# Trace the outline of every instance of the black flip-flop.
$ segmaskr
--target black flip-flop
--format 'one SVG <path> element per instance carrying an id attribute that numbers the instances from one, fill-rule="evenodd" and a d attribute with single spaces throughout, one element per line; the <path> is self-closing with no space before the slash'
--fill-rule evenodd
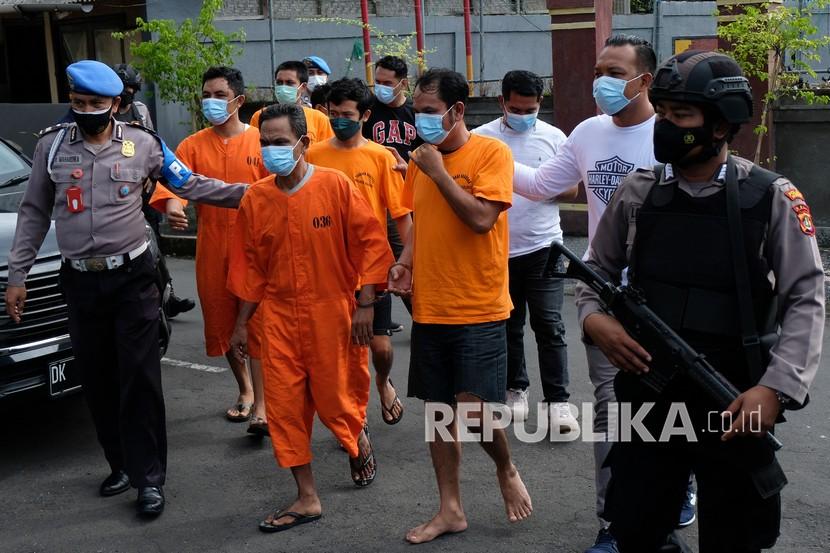
<path id="1" fill-rule="evenodd" d="M 225 418 L 230 421 L 238 423 L 241 422 L 246 422 L 251 419 L 252 411 L 253 404 L 251 404 L 240 402 L 230 409 L 237 410 L 240 414 L 238 415 L 230 415 L 229 410 L 225 412 Z M 243 411 L 247 411 L 246 415 L 242 414 Z"/>
<path id="2" fill-rule="evenodd" d="M 384 405 L 382 395 L 380 398 L 380 403 L 382 410 L 382 418 L 385 423 L 389 425 L 394 425 L 400 422 L 404 414 L 404 410 L 403 405 L 399 398 L 395 390 L 395 396 L 390 407 L 388 408 Z M 392 414 L 392 410 L 396 404 L 400 405 L 400 414 L 396 417 Z M 391 387 L 396 390 L 390 378 L 388 382 Z M 387 413 L 393 418 L 387 419 L 385 415 Z"/>
<path id="3" fill-rule="evenodd" d="M 368 424 L 364 423 L 364 433 L 366 434 L 366 438 L 369 442 L 370 451 L 359 468 L 355 471 L 352 462 L 353 462 L 352 458 L 349 458 L 350 469 L 353 474 L 362 470 L 369 465 L 370 462 L 374 462 L 374 469 L 370 478 L 363 479 L 351 477 L 353 482 L 357 487 L 365 487 L 371 484 L 374 480 L 377 474 L 377 463 L 375 460 L 374 451 L 369 437 Z M 360 460 L 360 452 L 356 459 L 356 460 Z"/>
<path id="4" fill-rule="evenodd" d="M 247 433 L 260 437 L 269 437 L 269 431 L 268 424 L 265 420 L 260 417 L 252 417 L 249 425 L 247 429 Z"/>
<path id="5" fill-rule="evenodd" d="M 259 528 L 261 532 L 272 533 L 288 530 L 296 526 L 316 521 L 322 517 L 322 514 L 314 515 L 304 515 L 299 513 L 278 511 L 274 515 L 271 523 L 264 520 L 259 523 Z M 272 523 L 283 517 L 292 517 L 294 520 L 290 523 L 278 525 Z"/>

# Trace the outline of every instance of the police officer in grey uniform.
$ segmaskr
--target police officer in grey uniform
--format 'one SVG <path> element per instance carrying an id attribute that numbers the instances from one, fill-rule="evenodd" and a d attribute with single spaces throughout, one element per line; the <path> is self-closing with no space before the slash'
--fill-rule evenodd
<path id="1" fill-rule="evenodd" d="M 156 283 L 156 259 L 149 251 L 141 205 L 142 185 L 147 178 L 158 180 L 182 197 L 226 207 L 236 207 L 245 189 L 192 173 L 167 147 L 161 139 L 143 127 L 114 121 L 123 84 L 112 69 L 97 61 L 86 60 L 69 65 L 70 101 L 75 122 L 44 130 L 35 150 L 31 177 L 18 214 L 17 228 L 8 260 L 8 286 L 6 292 L 6 310 L 17 323 L 25 314 L 25 279 L 54 216 L 59 248 L 64 259 L 59 276 L 69 309 L 69 330 L 76 362 L 83 371 L 83 385 L 99 439 L 112 472 L 101 485 L 100 494 L 107 496 L 125 492 L 131 485 L 138 489 L 138 510 L 141 515 L 155 516 L 163 512 L 167 449 L 164 402 L 161 385 L 159 350 L 159 290 Z"/>
<path id="2" fill-rule="evenodd" d="M 774 454 L 758 436 L 773 428 L 783 410 L 803 407 L 818 367 L 824 322 L 823 272 L 810 211 L 801 193 L 786 179 L 728 153 L 728 142 L 753 113 L 750 86 L 733 59 L 720 53 L 688 51 L 670 59 L 658 69 L 649 92 L 658 116 L 654 131 L 655 156 L 663 165 L 635 171 L 626 178 L 607 206 L 589 250 L 588 265 L 617 284 L 627 266 L 629 282 L 642 291 L 650 307 L 742 392 L 730 407 L 724 433 L 720 414 L 692 384 L 679 375 L 660 396 L 643 386 L 637 374 L 659 364 L 613 318 L 602 311 L 597 295 L 584 284 L 577 287 L 579 319 L 585 334 L 622 370 L 614 380 L 618 402 L 631 402 L 633 412 L 645 402 L 657 402 L 644 423 L 655 438 L 666 423 L 670 402 L 682 402 L 687 408 L 698 443 L 679 436 L 666 443 L 650 443 L 635 436 L 629 443 L 615 443 L 607 463 L 613 472 L 604 512 L 621 553 L 650 553 L 662 550 L 677 520 L 686 489 L 689 469 L 696 475 L 699 491 L 700 551 L 707 553 L 750 553 L 774 546 L 780 529 L 780 489 L 787 480 L 774 472 Z"/>

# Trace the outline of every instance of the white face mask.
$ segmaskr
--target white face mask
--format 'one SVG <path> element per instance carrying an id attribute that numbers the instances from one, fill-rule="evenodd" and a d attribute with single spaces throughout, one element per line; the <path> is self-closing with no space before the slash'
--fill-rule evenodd
<path id="1" fill-rule="evenodd" d="M 328 78 L 326 75 L 313 75 L 309 77 L 307 86 L 310 92 L 314 90 L 316 87 L 326 83 Z"/>

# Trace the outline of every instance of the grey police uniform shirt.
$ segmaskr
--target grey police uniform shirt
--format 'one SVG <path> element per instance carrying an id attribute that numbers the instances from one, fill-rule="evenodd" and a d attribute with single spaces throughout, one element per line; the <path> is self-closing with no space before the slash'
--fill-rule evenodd
<path id="1" fill-rule="evenodd" d="M 790 181 L 782 177 L 774 182 L 770 221 L 765 240 L 765 253 L 772 269 L 771 280 L 774 284 L 779 306 L 780 337 L 771 352 L 771 361 L 759 383 L 782 393 L 803 405 L 819 364 L 825 316 L 824 293 L 824 275 L 816 239 L 802 228 L 796 211 L 803 210 L 804 200 Z M 619 284 L 622 272 L 629 265 L 636 232 L 636 216 L 653 184 L 658 186 L 678 181 L 680 189 L 694 197 L 706 197 L 720 191 L 725 184 L 716 178 L 707 183 L 689 183 L 673 173 L 671 165 L 667 165 L 663 177 L 658 184 L 653 169 L 638 169 L 625 179 L 610 201 L 600 221 L 590 246 L 586 263 L 607 279 Z M 597 294 L 586 285 L 578 282 L 576 292 L 580 328 L 584 328 L 584 320 L 590 314 L 603 311 Z M 735 157 L 739 179 L 746 178 L 753 164 L 745 159 Z"/>
<path id="2" fill-rule="evenodd" d="M 145 179 L 160 180 L 163 163 L 163 153 L 158 139 L 148 131 L 113 120 L 112 136 L 99 150 L 86 142 L 75 123 L 67 125 L 63 139 L 53 156 L 50 175 L 47 167 L 50 150 L 61 131 L 49 131 L 38 141 L 33 158 L 32 173 L 19 210 L 17 226 L 12 247 L 8 257 L 8 285 L 22 286 L 54 217 L 59 249 L 64 258 L 77 259 L 123 254 L 137 248 L 146 240 L 144 216 L 142 212 L 142 187 Z M 231 208 L 237 207 L 247 188 L 246 184 L 228 186 L 222 181 L 194 174 L 179 188 L 170 188 L 175 194 L 190 200 Z M 67 190 L 73 186 L 81 187 L 84 210 L 75 214 L 68 209 Z"/>

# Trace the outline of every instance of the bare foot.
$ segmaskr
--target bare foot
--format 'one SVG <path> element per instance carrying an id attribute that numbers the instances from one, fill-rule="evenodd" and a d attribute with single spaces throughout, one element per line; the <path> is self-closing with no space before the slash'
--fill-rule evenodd
<path id="1" fill-rule="evenodd" d="M 388 378 L 383 381 L 378 380 L 377 383 L 382 410 L 382 415 L 386 423 L 391 423 L 392 421 L 401 417 L 403 413 L 403 406 L 390 380 Z"/>
<path id="2" fill-rule="evenodd" d="M 445 514 L 440 511 L 435 517 L 426 523 L 409 530 L 406 535 L 406 541 L 413 544 L 419 544 L 429 542 L 442 535 L 446 534 L 464 532 L 467 528 L 467 523 L 466 518 L 463 512 Z"/>
<path id="3" fill-rule="evenodd" d="M 510 522 L 516 522 L 526 519 L 531 515 L 532 509 L 532 504 L 531 499 L 523 482 L 515 466 L 511 465 L 507 471 L 497 471 L 500 488 L 504 499 L 506 512 Z"/>
<path id="4" fill-rule="evenodd" d="M 286 515 L 280 516 L 280 512 L 286 513 L 291 512 L 312 516 L 321 514 L 322 510 L 320 501 L 317 495 L 311 496 L 299 497 L 288 507 L 270 514 L 263 522 L 268 525 L 279 526 L 293 522 L 295 518 Z"/>
<path id="5" fill-rule="evenodd" d="M 265 405 L 264 401 L 261 401 L 257 404 L 256 401 L 252 407 L 252 418 L 260 419 L 265 422 L 267 422 L 267 417 Z"/>

